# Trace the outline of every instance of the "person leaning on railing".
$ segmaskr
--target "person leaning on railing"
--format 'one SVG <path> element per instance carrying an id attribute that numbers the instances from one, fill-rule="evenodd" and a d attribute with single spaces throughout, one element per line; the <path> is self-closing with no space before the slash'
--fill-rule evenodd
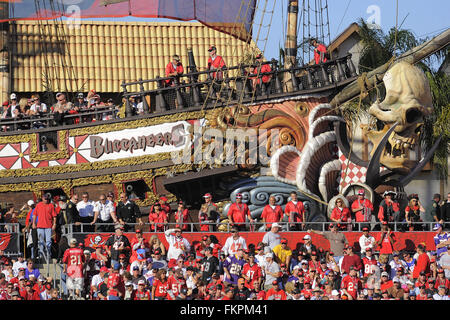
<path id="1" fill-rule="evenodd" d="M 183 74 L 184 73 L 184 69 L 179 57 L 176 53 L 175 55 L 172 56 L 172 61 L 167 64 L 165 70 L 165 77 L 175 77 L 175 78 L 179 79 L 179 76 Z M 164 85 L 167 87 L 176 85 L 173 78 L 172 79 L 168 79 L 164 80 Z"/>
<path id="2" fill-rule="evenodd" d="M 54 104 L 51 109 L 54 116 L 54 120 L 57 126 L 58 125 L 63 125 L 64 123 L 64 116 L 66 112 L 67 114 L 70 110 L 77 111 L 76 109 L 71 102 L 67 101 L 66 96 L 64 93 L 58 92 L 56 96 L 57 103 Z"/>
<path id="3" fill-rule="evenodd" d="M 271 75 L 260 75 L 263 73 L 267 73 L 272 71 L 270 64 L 262 64 L 263 60 L 263 57 L 261 53 L 260 53 L 256 56 L 256 60 L 257 66 L 252 69 L 251 73 L 258 76 L 250 77 L 252 81 L 252 86 L 254 90 L 256 89 L 258 85 L 262 85 L 266 86 L 270 81 L 271 79 Z"/>

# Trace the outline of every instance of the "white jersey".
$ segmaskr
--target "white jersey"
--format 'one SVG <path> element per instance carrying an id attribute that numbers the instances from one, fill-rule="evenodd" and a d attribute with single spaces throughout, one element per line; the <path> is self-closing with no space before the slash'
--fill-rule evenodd
<path id="1" fill-rule="evenodd" d="M 237 239 L 235 239 L 231 236 L 227 238 L 227 239 L 224 246 L 223 246 L 222 250 L 226 256 L 228 256 L 236 254 L 238 250 L 242 248 L 242 249 L 247 250 L 246 240 L 242 237 L 240 237 Z"/>
<path id="2" fill-rule="evenodd" d="M 167 260 L 176 259 L 182 254 L 185 254 L 190 251 L 190 244 L 188 240 L 182 237 L 178 238 L 171 234 L 176 230 L 174 229 L 170 229 L 165 231 L 165 235 L 166 239 L 169 244 L 169 248 L 167 252 Z M 184 245 L 184 249 L 182 248 Z"/>

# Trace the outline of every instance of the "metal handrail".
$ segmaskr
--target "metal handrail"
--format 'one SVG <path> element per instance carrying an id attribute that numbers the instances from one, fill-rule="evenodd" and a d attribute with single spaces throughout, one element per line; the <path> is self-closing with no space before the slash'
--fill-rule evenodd
<path id="1" fill-rule="evenodd" d="M 290 222 L 282 221 L 277 223 L 282 226 L 282 232 L 301 232 L 296 228 L 305 224 L 305 228 L 301 231 L 305 232 L 310 229 L 322 231 L 328 231 L 330 223 L 336 223 L 331 221 L 321 222 L 307 222 L 303 223 L 299 222 Z M 81 223 L 76 225 L 81 229 L 75 233 L 73 224 L 62 226 L 62 231 L 63 235 L 71 236 L 77 233 L 91 233 L 91 231 L 86 231 L 86 227 L 91 228 L 94 226 L 109 226 L 112 231 L 95 231 L 95 233 L 113 233 L 115 224 L 113 223 L 96 223 L 92 225 L 88 223 Z M 182 225 L 188 225 L 188 229 L 184 232 L 200 232 L 200 225 L 207 225 L 219 227 L 224 225 L 226 229 L 217 232 L 228 232 L 232 229 L 233 225 L 225 222 L 211 223 L 187 222 Z M 350 223 L 354 226 L 351 230 L 342 230 L 346 232 L 361 232 L 363 226 L 369 226 L 372 232 L 375 226 L 381 226 L 380 222 L 354 222 Z M 268 222 L 262 222 L 258 221 L 252 224 L 248 222 L 245 223 L 247 231 L 252 230 L 251 227 L 254 226 L 254 232 L 265 232 L 263 226 L 273 224 Z M 410 232 L 416 232 L 407 230 L 407 221 L 402 222 L 390 222 L 389 226 L 393 231 Z M 431 230 L 436 222 L 412 222 L 411 225 L 424 226 L 426 230 Z M 147 222 L 142 224 L 136 223 L 125 223 L 129 226 L 142 228 L 151 226 L 152 224 Z M 164 231 L 175 227 L 178 223 L 174 222 L 170 222 L 164 225 Z M 159 233 L 162 231 L 152 231 L 150 227 L 148 233 Z M 344 226 L 348 224 L 345 223 L 339 223 Z M 157 225 L 162 225 L 162 223 L 157 223 Z M 294 224 L 294 228 L 289 226 Z"/>

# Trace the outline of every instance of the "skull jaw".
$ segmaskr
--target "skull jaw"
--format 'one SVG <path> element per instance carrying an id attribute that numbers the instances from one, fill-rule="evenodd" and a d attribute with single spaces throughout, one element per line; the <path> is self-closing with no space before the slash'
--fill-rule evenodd
<path id="1" fill-rule="evenodd" d="M 409 150 L 414 150 L 415 146 L 420 140 L 420 134 L 423 123 L 417 123 L 412 126 L 410 126 L 400 132 L 395 131 L 391 134 L 380 158 L 380 164 L 392 171 L 396 172 L 403 175 L 408 174 L 418 163 L 418 161 L 408 159 L 409 154 Z M 372 156 L 374 151 L 380 143 L 381 140 L 392 125 L 393 124 L 386 123 L 382 130 L 377 131 L 366 126 L 367 137 L 373 143 Z"/>

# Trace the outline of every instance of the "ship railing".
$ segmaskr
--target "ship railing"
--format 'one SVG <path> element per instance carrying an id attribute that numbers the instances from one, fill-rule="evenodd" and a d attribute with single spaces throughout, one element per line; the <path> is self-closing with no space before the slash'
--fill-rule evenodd
<path id="1" fill-rule="evenodd" d="M 178 227 L 185 232 L 203 232 L 201 227 L 205 226 L 205 232 L 230 232 L 234 225 L 227 222 L 209 223 L 201 223 L 195 222 L 185 223 L 181 225 L 173 222 L 165 224 L 158 224 L 159 228 L 152 228 L 152 224 L 148 223 L 138 224 L 140 223 L 126 223 L 124 232 L 133 232 L 137 229 L 140 229 L 147 233 L 158 233 Z M 66 235 L 69 239 L 77 234 L 96 233 L 114 233 L 114 223 L 97 223 L 93 225 L 89 224 L 71 224 L 63 226 L 63 235 Z M 281 226 L 281 231 L 286 232 L 293 232 L 306 231 L 310 229 L 321 231 L 329 231 L 330 221 L 322 222 L 308 222 L 304 223 L 298 222 L 293 223 L 284 221 L 278 222 Z M 405 232 L 426 231 L 432 231 L 435 223 L 431 222 L 412 222 L 410 225 L 405 222 L 389 222 L 389 228 L 393 231 Z M 380 231 L 381 222 L 352 222 L 351 224 L 341 223 L 338 226 L 338 230 L 348 232 L 361 232 L 363 227 L 367 227 L 372 231 Z M 252 223 L 247 221 L 242 229 L 245 232 L 265 232 L 272 223 L 259 221 Z"/>
<path id="2" fill-rule="evenodd" d="M 278 97 L 288 94 L 300 94 L 310 92 L 316 92 L 334 88 L 346 81 L 353 81 L 357 75 L 356 70 L 351 59 L 351 54 L 316 65 L 299 66 L 288 69 L 278 67 L 278 61 L 274 59 L 258 64 L 249 64 L 230 67 L 222 70 L 223 77 L 219 80 L 212 75 L 219 70 L 191 72 L 174 77 L 158 77 L 154 79 L 144 80 L 140 79 L 136 81 L 121 83 L 123 95 L 126 99 L 126 115 L 132 115 L 132 99 L 138 98 L 142 99 L 144 114 L 153 113 L 163 113 L 169 110 L 192 108 L 211 105 L 253 102 L 274 97 Z M 271 72 L 253 73 L 249 70 L 267 64 L 271 66 Z M 283 83 L 286 78 L 291 79 L 291 90 Z M 270 80 L 266 84 L 261 81 L 263 76 L 269 76 Z M 258 85 L 254 87 L 251 81 L 256 78 L 260 80 Z M 129 90 L 138 86 L 140 90 L 136 91 Z M 167 81 L 174 85 L 166 85 Z"/>

